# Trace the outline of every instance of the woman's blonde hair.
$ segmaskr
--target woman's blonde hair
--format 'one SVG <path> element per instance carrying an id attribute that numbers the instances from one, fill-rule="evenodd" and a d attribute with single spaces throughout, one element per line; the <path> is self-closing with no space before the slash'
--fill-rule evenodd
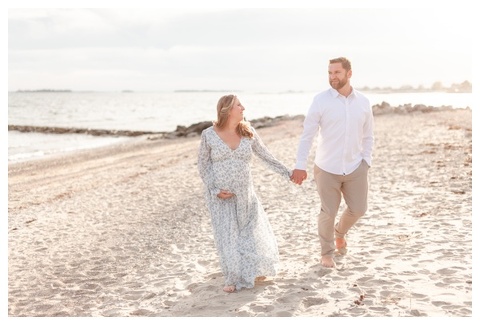
<path id="1" fill-rule="evenodd" d="M 231 94 L 229 95 L 225 95 L 220 98 L 217 104 L 217 120 L 213 124 L 220 129 L 224 128 L 227 122 L 229 114 L 234 104 L 237 97 L 236 95 Z M 242 121 L 237 125 L 236 131 L 240 136 L 244 136 L 249 138 L 253 138 L 253 133 L 250 127 L 250 123 L 246 121 Z"/>

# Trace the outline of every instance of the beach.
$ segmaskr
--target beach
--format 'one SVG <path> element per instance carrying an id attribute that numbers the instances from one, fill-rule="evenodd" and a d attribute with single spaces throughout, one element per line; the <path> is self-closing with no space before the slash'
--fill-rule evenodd
<path id="1" fill-rule="evenodd" d="M 369 177 L 370 186 L 369 209 L 347 236 L 349 250 L 346 255 L 336 257 L 337 269 L 321 267 L 316 220 L 320 205 L 313 178 L 314 146 L 311 151 L 307 180 L 300 186 L 284 180 L 255 159 L 253 166 L 255 189 L 267 213 L 278 242 L 280 257 L 277 275 L 258 283 L 255 287 L 229 294 L 222 291 L 223 281 L 196 162 L 200 136 L 193 136 L 170 139 L 139 137 L 125 143 L 26 162 L 10 164 L 8 168 L 8 316 L 99 317 L 442 317 L 473 317 L 472 229 L 472 111 L 468 109 L 382 114 L 375 116 L 375 147 Z M 293 118 L 257 130 L 263 141 L 276 157 L 293 169 L 303 119 Z"/>

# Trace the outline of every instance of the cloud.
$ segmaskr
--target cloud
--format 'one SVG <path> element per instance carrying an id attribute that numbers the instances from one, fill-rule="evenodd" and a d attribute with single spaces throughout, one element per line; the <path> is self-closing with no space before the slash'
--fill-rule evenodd
<path id="1" fill-rule="evenodd" d="M 288 90 L 311 90 L 327 86 L 326 73 L 329 58 L 343 55 L 351 58 L 354 70 L 354 84 L 361 86 L 399 86 L 405 84 L 428 86 L 435 81 L 458 82 L 471 79 L 471 22 L 456 11 L 444 12 L 440 10 L 315 8 L 307 9 L 153 9 L 9 9 L 9 90 L 44 88 L 70 88 L 76 90 L 169 90 L 181 88 L 189 88 Z"/>

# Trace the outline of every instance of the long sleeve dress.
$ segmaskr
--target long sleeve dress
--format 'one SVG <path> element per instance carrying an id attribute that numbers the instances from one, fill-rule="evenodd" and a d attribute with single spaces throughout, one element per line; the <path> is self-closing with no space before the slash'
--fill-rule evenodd
<path id="1" fill-rule="evenodd" d="M 218 135 L 212 126 L 202 131 L 198 159 L 198 166 L 199 172 L 205 186 L 205 198 L 210 214 L 215 244 L 218 252 L 220 263 L 226 286 L 235 285 L 237 290 L 244 288 L 253 288 L 256 276 L 276 276 L 275 264 L 279 261 L 278 246 L 267 216 L 255 192 L 251 172 L 251 165 L 254 154 L 258 157 L 272 170 L 289 180 L 292 172 L 271 154 L 252 127 L 254 138 L 242 137 L 239 146 L 235 149 L 231 149 Z M 235 194 L 232 198 L 224 199 L 216 197 L 222 188 Z"/>

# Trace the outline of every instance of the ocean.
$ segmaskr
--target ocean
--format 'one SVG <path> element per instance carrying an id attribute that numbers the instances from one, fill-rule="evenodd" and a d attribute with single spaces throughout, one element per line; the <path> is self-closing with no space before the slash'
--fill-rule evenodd
<path id="1" fill-rule="evenodd" d="M 216 120 L 216 104 L 219 98 L 229 92 L 191 92 L 9 92 L 8 97 L 8 124 L 12 125 L 117 130 L 164 132 L 174 131 L 179 125 L 186 126 L 199 122 Z M 8 131 L 8 164 L 27 160 L 38 159 L 51 155 L 82 149 L 102 146 L 130 139 L 125 137 L 95 136 L 80 134 L 51 134 L 30 132 Z M 235 92 L 246 109 L 244 114 L 247 119 L 305 114 L 315 93 L 311 92 L 285 92 L 275 93 Z M 393 106 L 408 104 L 423 104 L 431 106 L 451 106 L 455 108 L 473 108 L 473 93 L 449 93 L 427 92 L 425 93 L 366 93 L 373 105 L 386 102 Z"/>

